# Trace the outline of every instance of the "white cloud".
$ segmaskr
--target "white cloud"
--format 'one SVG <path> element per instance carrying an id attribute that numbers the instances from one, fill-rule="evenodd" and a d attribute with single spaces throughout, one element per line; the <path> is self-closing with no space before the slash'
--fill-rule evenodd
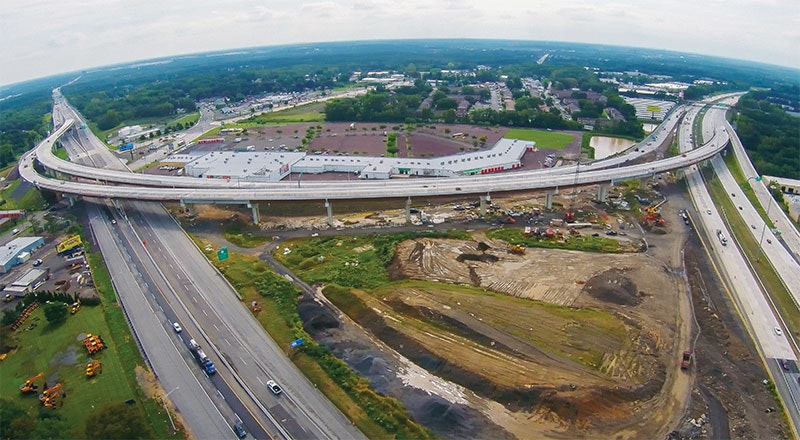
<path id="1" fill-rule="evenodd" d="M 507 0 L 502 2 L 478 0 L 316 0 L 310 1 L 272 0 L 268 2 L 203 0 L 185 1 L 142 0 L 34 0 L 26 2 L 0 2 L 0 27 L 4 35 L 0 53 L 0 85 L 88 67 L 155 57 L 213 50 L 302 42 L 410 38 L 432 38 L 453 37 L 571 41 L 647 47 L 716 55 L 800 67 L 800 3 L 795 0 L 767 0 L 711 1 L 677 0 L 662 2 L 573 0 L 564 2 L 537 0 Z"/>

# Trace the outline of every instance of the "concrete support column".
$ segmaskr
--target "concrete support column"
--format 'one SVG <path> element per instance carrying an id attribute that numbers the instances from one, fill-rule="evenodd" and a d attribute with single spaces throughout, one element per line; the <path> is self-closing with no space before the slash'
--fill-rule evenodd
<path id="1" fill-rule="evenodd" d="M 252 209 L 253 221 L 256 226 L 257 225 L 259 224 L 259 208 L 258 203 L 248 202 L 247 206 Z"/>
<path id="2" fill-rule="evenodd" d="M 405 212 L 406 222 L 409 223 L 411 222 L 411 204 L 412 202 L 410 197 L 408 197 L 406 201 L 405 208 Z"/>
<path id="3" fill-rule="evenodd" d="M 608 195 L 608 193 L 613 184 L 610 183 L 606 183 L 604 184 L 600 184 L 598 188 L 598 190 L 597 201 L 603 203 L 601 202 L 606 202 Z"/>
<path id="4" fill-rule="evenodd" d="M 72 207 L 75 205 L 76 197 L 76 196 L 64 194 L 63 196 L 67 199 L 69 208 L 70 207 Z"/>
<path id="5" fill-rule="evenodd" d="M 484 196 L 480 196 L 480 200 L 479 211 L 481 216 L 485 216 L 486 215 L 487 205 L 491 204 L 491 197 L 489 193 L 488 193 Z"/>
<path id="6" fill-rule="evenodd" d="M 327 218 L 328 224 L 329 226 L 333 226 L 332 208 L 332 204 L 326 199 L 324 205 L 326 209 L 327 213 Z"/>
<path id="7" fill-rule="evenodd" d="M 552 206 L 553 196 L 559 193 L 558 189 L 557 188 L 552 190 L 547 190 L 545 194 L 545 207 L 547 210 L 551 210 Z"/>

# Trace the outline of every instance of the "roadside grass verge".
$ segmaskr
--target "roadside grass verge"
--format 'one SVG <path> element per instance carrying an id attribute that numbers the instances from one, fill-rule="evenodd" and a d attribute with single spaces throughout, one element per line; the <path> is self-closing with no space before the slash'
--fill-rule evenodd
<path id="1" fill-rule="evenodd" d="M 536 142 L 536 147 L 543 149 L 564 150 L 568 144 L 572 142 L 574 136 L 556 132 L 532 129 L 519 129 L 515 128 L 507 131 L 503 137 L 509 139 L 516 139 L 526 141 L 531 141 Z"/>
<path id="2" fill-rule="evenodd" d="M 229 242 L 239 247 L 246 248 L 254 248 L 270 241 L 272 238 L 264 235 L 256 228 L 250 227 L 241 223 L 236 223 L 225 227 L 223 234 L 225 239 Z"/>
<path id="3" fill-rule="evenodd" d="M 67 151 L 63 148 L 59 147 L 54 150 L 54 155 L 58 158 L 66 161 L 69 160 Z"/>
<path id="4" fill-rule="evenodd" d="M 371 388 L 368 381 L 360 376 L 341 360 L 332 355 L 328 349 L 316 343 L 303 329 L 297 308 L 300 291 L 291 283 L 273 271 L 263 262 L 257 258 L 230 252 L 228 260 L 218 262 L 212 252 L 204 252 L 209 259 L 237 290 L 247 305 L 256 300 L 261 310 L 255 313 L 258 321 L 305 375 L 313 383 L 369 438 L 434 438 L 432 433 L 412 420 L 401 403 L 395 399 L 380 395 Z M 290 341 L 302 337 L 306 343 L 297 350 L 290 349 Z M 199 248 L 204 250 L 206 243 L 194 238 Z"/>

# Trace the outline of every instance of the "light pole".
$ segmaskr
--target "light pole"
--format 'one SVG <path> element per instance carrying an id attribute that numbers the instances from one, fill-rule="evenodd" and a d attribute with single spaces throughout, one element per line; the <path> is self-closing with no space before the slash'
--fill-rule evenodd
<path id="1" fill-rule="evenodd" d="M 772 196 L 771 191 L 775 189 L 774 185 L 767 186 L 770 190 L 767 210 L 766 212 L 767 220 L 764 224 L 761 235 L 759 241 L 759 248 L 760 246 L 761 248 L 763 239 L 767 225 L 767 223 L 771 221 L 770 218 L 770 210 L 772 203 Z"/>
<path id="2" fill-rule="evenodd" d="M 177 386 L 174 388 L 165 395 L 165 399 L 161 400 L 171 425 L 171 428 L 173 435 L 176 433 L 176 428 L 173 421 L 171 417 L 171 415 L 166 405 L 166 398 L 168 398 L 171 393 L 179 389 Z"/>

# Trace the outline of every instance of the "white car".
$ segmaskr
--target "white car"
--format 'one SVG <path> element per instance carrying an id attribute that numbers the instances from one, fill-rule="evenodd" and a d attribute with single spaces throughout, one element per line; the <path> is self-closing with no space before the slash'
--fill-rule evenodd
<path id="1" fill-rule="evenodd" d="M 278 395 L 282 393 L 282 389 L 278 386 L 276 382 L 272 380 L 268 380 L 267 385 L 267 387 L 274 393 L 272 394 Z"/>
<path id="2" fill-rule="evenodd" d="M 779 327 L 775 327 L 774 330 L 776 334 L 776 335 L 781 336 L 782 336 L 782 331 Z"/>
<path id="3" fill-rule="evenodd" d="M 174 322 L 172 325 L 176 333 L 180 333 L 182 332 L 182 328 L 178 322 Z"/>

